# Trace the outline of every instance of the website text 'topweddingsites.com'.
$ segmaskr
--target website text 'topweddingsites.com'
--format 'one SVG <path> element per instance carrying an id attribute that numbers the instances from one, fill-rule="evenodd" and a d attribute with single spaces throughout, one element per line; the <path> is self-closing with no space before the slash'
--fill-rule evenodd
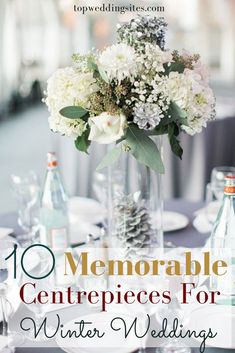
<path id="1" fill-rule="evenodd" d="M 145 12 L 164 12 L 165 9 L 164 6 L 149 5 L 143 6 L 138 6 L 133 4 L 123 5 L 107 4 L 103 3 L 103 4 L 98 6 L 92 5 L 73 5 L 74 12 L 77 12 L 82 14 L 93 13 L 110 13 L 114 12 L 122 14 L 124 14 L 128 12 L 144 13 Z"/>

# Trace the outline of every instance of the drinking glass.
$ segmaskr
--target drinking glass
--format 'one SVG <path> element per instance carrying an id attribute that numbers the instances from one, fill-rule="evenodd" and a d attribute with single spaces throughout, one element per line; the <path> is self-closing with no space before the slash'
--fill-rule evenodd
<path id="1" fill-rule="evenodd" d="M 47 275 L 51 268 L 51 259 L 48 253 L 45 248 L 42 248 L 35 250 L 40 259 L 38 263 L 34 268 L 30 269 L 30 275 L 34 278 L 33 283 L 34 281 L 35 286 L 28 286 L 24 297 L 26 302 L 31 301 L 32 297 L 37 298 L 38 293 L 41 291 L 51 291 L 55 284 L 53 273 L 49 276 Z M 40 304 L 37 300 L 29 304 L 24 303 L 28 310 L 33 313 L 33 317 L 28 321 L 21 323 L 21 329 L 27 331 L 27 338 L 33 341 L 42 342 L 48 340 L 44 333 L 44 331 L 39 329 L 43 322 L 46 317 L 46 313 L 48 312 L 49 303 Z M 23 279 L 23 283 L 31 282 L 32 278 L 25 273 L 24 272 Z M 47 323 L 47 334 L 50 336 L 55 330 Z"/>
<path id="2" fill-rule="evenodd" d="M 224 194 L 224 181 L 226 176 L 230 175 L 234 175 L 235 171 L 235 167 L 229 166 L 219 166 L 221 167 L 216 167 L 212 169 L 211 176 L 211 187 L 213 195 L 213 197 L 217 200 L 222 201 Z"/>
<path id="3" fill-rule="evenodd" d="M 167 319 L 168 324 L 167 325 L 166 333 L 169 333 L 173 328 L 174 324 L 174 320 L 177 318 L 180 322 L 185 324 L 188 318 L 185 317 L 184 314 L 183 310 L 181 308 L 177 298 L 175 297 L 174 297 L 169 305 L 165 307 L 160 309 L 156 317 L 158 322 L 161 324 L 164 319 Z M 166 340 L 163 345 L 156 350 L 157 353 L 191 353 L 191 348 L 184 345 L 178 341 L 178 338 L 174 337 L 169 340 L 171 341 Z"/>
<path id="4" fill-rule="evenodd" d="M 177 318 L 179 322 L 185 325 L 189 321 L 189 317 L 188 313 L 184 311 L 179 302 L 177 294 L 182 290 L 182 283 L 194 283 L 196 289 L 199 283 L 199 275 L 185 275 L 185 266 L 181 263 L 181 271 L 182 275 L 178 276 L 168 277 L 168 285 L 169 289 L 172 294 L 172 301 L 167 305 L 162 305 L 159 309 L 156 316 L 157 321 L 161 326 L 163 319 L 167 319 L 168 323 L 166 331 L 171 331 L 174 325 L 174 320 Z M 174 337 L 169 341 L 165 341 L 156 351 L 156 353 L 191 353 L 192 351 L 190 347 L 179 341 L 178 337 Z M 195 268 L 193 263 L 191 269 L 194 274 Z"/>
<path id="5" fill-rule="evenodd" d="M 22 174 L 11 174 L 12 186 L 13 192 L 17 202 L 18 206 L 18 223 L 25 233 L 25 234 L 18 236 L 18 240 L 24 245 L 28 245 L 33 242 L 36 238 L 37 232 L 39 228 L 39 203 L 40 187 L 38 177 L 33 171 Z"/>
<path id="6" fill-rule="evenodd" d="M 0 334 L 0 352 L 3 353 L 14 353 L 15 351 L 14 347 L 9 347 L 8 342 L 8 338 L 2 334 Z"/>
<path id="7" fill-rule="evenodd" d="M 137 324 L 138 330 L 141 334 L 145 332 L 148 323 L 148 319 L 147 315 L 151 316 L 156 313 L 156 306 L 149 301 L 148 300 L 145 304 L 135 303 L 131 305 L 125 304 L 125 308 L 129 315 L 136 315 L 137 319 Z M 129 290 L 133 292 L 137 295 L 141 291 L 151 292 L 156 289 L 155 284 L 150 278 L 143 278 L 134 276 L 136 277 L 126 279 L 128 280 L 123 280 L 123 284 L 125 285 L 125 290 Z M 140 338 L 140 345 L 138 353 L 147 353 L 147 347 L 148 333 L 145 337 Z"/>
<path id="8" fill-rule="evenodd" d="M 10 318 L 14 313 L 14 308 L 12 304 L 8 299 L 8 293 L 11 289 L 15 282 L 18 282 L 19 278 L 14 280 L 12 263 L 10 259 L 6 260 L 7 257 L 13 252 L 14 246 L 19 244 L 14 240 L 9 237 L 5 237 L 0 239 L 0 293 L 0 314 L 2 322 L 2 336 L 7 338 L 7 346 L 3 349 L 3 353 L 14 352 L 14 347 L 17 347 L 23 344 L 24 340 L 24 335 L 20 335 L 19 333 L 11 331 L 9 327 L 9 322 Z"/>
<path id="9" fill-rule="evenodd" d="M 212 169 L 210 183 L 207 184 L 206 189 L 206 206 L 205 211 L 208 222 L 213 225 L 223 200 L 224 192 L 224 181 L 226 176 L 229 175 L 234 175 L 235 171 L 235 167 L 229 166 L 220 166 Z"/>

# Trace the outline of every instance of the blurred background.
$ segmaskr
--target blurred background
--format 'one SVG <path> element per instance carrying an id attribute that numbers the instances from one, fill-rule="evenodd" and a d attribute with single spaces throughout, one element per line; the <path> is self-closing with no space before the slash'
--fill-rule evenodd
<path id="1" fill-rule="evenodd" d="M 88 12 L 84 15 L 73 11 L 73 5 L 102 5 L 111 1 L 97 0 L 72 1 L 68 0 L 0 0 L 0 169 L 0 213 L 13 211 L 16 207 L 10 186 L 10 174 L 31 169 L 36 171 L 43 182 L 46 169 L 46 152 L 52 150 L 57 152 L 63 176 L 69 195 L 92 196 L 92 173 L 103 153 L 103 149 L 96 146 L 91 150 L 89 157 L 80 154 L 75 148 L 72 140 L 51 133 L 47 122 L 48 112 L 41 101 L 48 77 L 59 67 L 70 65 L 72 52 L 84 53 L 93 47 L 100 48 L 115 41 L 115 33 L 116 23 L 126 21 L 138 14 L 113 12 L 97 13 Z M 157 5 L 164 6 L 164 12 L 154 13 L 165 17 L 169 24 L 166 47 L 178 49 L 186 48 L 190 51 L 200 53 L 203 61 L 210 67 L 211 83 L 217 99 L 217 119 L 209 124 L 208 128 L 202 134 L 192 137 L 182 135 L 181 139 L 184 150 L 183 162 L 173 157 L 166 142 L 164 150 L 166 170 L 164 190 L 166 198 L 181 197 L 191 200 L 202 200 L 205 192 L 205 186 L 209 179 L 212 167 L 223 165 L 235 165 L 235 24 L 234 20 L 235 0 L 161 0 Z M 121 6 L 130 4 L 141 5 L 156 5 L 156 0 L 113 0 L 113 4 Z"/>

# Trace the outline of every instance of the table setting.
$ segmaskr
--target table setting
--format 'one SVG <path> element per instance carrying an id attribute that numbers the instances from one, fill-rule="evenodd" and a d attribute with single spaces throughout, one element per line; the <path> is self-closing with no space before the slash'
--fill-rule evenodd
<path id="1" fill-rule="evenodd" d="M 15 198 L 18 212 L 0 215 L 0 319 L 1 323 L 0 348 L 2 353 L 42 352 L 51 353 L 68 352 L 158 353 L 235 352 L 233 328 L 235 323 L 234 289 L 235 212 L 235 166 L 218 166 L 212 169 L 210 182 L 205 187 L 205 201 L 194 202 L 183 199 L 164 200 L 164 184 L 163 135 L 167 138 L 172 152 L 181 159 L 183 155 L 180 139 L 181 134 L 193 135 L 202 131 L 215 116 L 215 98 L 209 83 L 208 73 L 198 54 L 165 49 L 166 20 L 160 17 L 139 16 L 117 27 L 117 43 L 100 50 L 95 50 L 84 55 L 74 53 L 71 66 L 56 71 L 48 80 L 44 100 L 49 112 L 49 126 L 53 132 L 72 138 L 79 153 L 89 153 L 89 146 L 96 143 L 105 145 L 106 152 L 92 176 L 92 198 L 77 196 L 68 197 L 59 168 L 59 161 L 55 152 L 48 152 L 45 178 L 43 184 L 34 170 L 23 173 L 14 172 L 11 176 L 11 191 Z"/>
<path id="2" fill-rule="evenodd" d="M 194 221 L 197 216 L 197 211 L 202 209 L 207 203 L 197 203 L 179 199 L 165 201 L 165 208 L 166 216 L 172 215 L 170 214 L 183 216 L 183 222 L 169 222 L 169 231 L 165 230 L 164 235 L 165 246 L 174 251 L 174 247 L 176 247 L 182 251 L 186 248 L 196 247 L 197 248 L 205 246 L 208 239 L 211 233 L 203 231 L 200 234 L 194 226 Z M 83 235 L 84 228 L 80 228 L 81 224 L 88 224 L 87 230 L 90 230 L 94 237 L 95 241 L 99 242 L 100 232 L 102 222 L 107 214 L 102 204 L 95 200 L 90 199 L 78 198 L 76 196 L 75 201 L 73 198 L 69 200 L 69 205 L 68 209 L 71 209 L 70 220 L 73 231 L 77 236 L 74 240 L 74 245 L 79 248 L 87 242 L 87 238 Z M 17 240 L 22 230 L 17 222 L 17 214 L 8 214 L 0 217 L 0 226 L 5 225 L 1 229 L 2 235 L 1 239 L 12 237 L 12 234 Z M 20 304 L 20 300 L 14 302 L 14 293 L 13 296 L 9 294 L 9 300 L 14 303 L 14 310 L 17 317 L 17 311 L 26 309 Z M 59 311 L 63 311 L 67 319 L 71 321 L 74 313 L 72 308 L 66 306 L 62 309 L 58 308 Z M 19 348 L 15 352 L 23 352 L 24 348 L 26 352 L 37 352 L 37 347 Z M 44 348 L 45 352 L 60 352 L 61 343 L 58 348 Z M 37 266 L 38 261 L 36 252 L 34 256 L 34 261 L 28 262 L 32 267 Z M 206 348 L 206 352 L 221 352 L 221 349 Z M 75 213 L 79 210 L 85 209 L 85 216 L 81 211 L 76 221 Z M 88 313 L 91 309 L 89 307 L 84 309 L 84 315 L 88 310 Z M 147 352 L 154 352 L 154 348 L 148 348 Z M 100 231 L 93 232 L 93 227 Z M 92 317 L 94 316 L 94 309 L 92 309 Z M 198 348 L 193 348 L 196 353 Z M 124 352 L 125 350 L 118 350 L 116 351 Z M 171 229 L 175 225 L 176 229 Z M 11 226 L 13 228 L 7 228 L 7 226 Z M 52 312 L 57 309 L 51 309 Z M 96 218 L 92 217 L 96 214 Z M 68 353 L 76 351 L 72 350 Z M 89 216 L 89 210 L 91 211 Z"/>

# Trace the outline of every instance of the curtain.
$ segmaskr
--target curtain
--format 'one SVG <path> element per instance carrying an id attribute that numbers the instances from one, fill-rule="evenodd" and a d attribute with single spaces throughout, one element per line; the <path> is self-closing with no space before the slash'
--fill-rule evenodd
<path id="1" fill-rule="evenodd" d="M 4 110 L 4 106 L 8 103 L 13 93 L 17 90 L 18 86 L 19 73 L 20 61 L 20 54 L 18 38 L 17 23 L 16 15 L 14 9 L 15 1 L 11 0 L 1 0 L 0 5 L 0 53 L 1 51 L 0 60 L 0 102 L 1 110 Z"/>

